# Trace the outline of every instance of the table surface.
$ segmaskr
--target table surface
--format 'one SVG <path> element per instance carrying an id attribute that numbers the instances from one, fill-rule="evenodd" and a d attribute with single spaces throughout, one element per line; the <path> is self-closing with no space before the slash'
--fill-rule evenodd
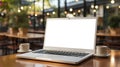
<path id="1" fill-rule="evenodd" d="M 120 34 L 116 34 L 114 35 L 107 33 L 98 33 L 95 35 L 99 36 L 103 36 L 114 37 L 120 37 Z"/>
<path id="2" fill-rule="evenodd" d="M 28 30 L 28 32 L 34 33 L 38 33 L 45 34 L 45 30 Z"/>
<path id="3" fill-rule="evenodd" d="M 19 36 L 14 34 L 13 36 L 13 34 L 9 34 L 5 32 L 1 33 L 0 34 L 1 36 L 5 36 L 12 37 L 25 39 L 32 38 L 44 38 L 44 34 L 31 33 L 27 33 L 27 35 L 23 36 Z"/>
<path id="4" fill-rule="evenodd" d="M 111 55 L 108 57 L 92 57 L 88 59 L 77 65 L 75 65 L 65 64 L 52 62 L 42 61 L 33 60 L 21 59 L 16 58 L 16 55 L 15 54 L 11 55 L 4 56 L 0 56 L 0 67 L 119 67 L 120 65 L 120 50 L 111 50 L 111 54 L 110 52 Z"/>

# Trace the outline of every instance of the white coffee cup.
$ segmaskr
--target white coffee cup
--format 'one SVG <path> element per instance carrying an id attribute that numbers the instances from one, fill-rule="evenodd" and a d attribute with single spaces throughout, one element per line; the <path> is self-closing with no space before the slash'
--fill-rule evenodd
<path id="1" fill-rule="evenodd" d="M 18 52 L 28 52 L 30 49 L 30 44 L 28 43 L 22 43 L 19 45 L 19 49 Z"/>
<path id="2" fill-rule="evenodd" d="M 108 56 L 109 54 L 110 49 L 106 46 L 96 46 L 96 48 L 95 55 L 98 56 Z"/>

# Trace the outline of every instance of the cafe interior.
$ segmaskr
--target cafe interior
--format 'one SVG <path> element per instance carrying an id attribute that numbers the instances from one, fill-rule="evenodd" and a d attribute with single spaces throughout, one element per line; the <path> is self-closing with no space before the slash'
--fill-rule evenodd
<path id="1" fill-rule="evenodd" d="M 119 67 L 120 65 L 120 0 L 0 0 L 0 67 Z M 94 55 L 94 53 L 91 57 L 80 63 L 75 65 L 73 64 L 58 63 L 54 62 L 38 60 L 25 59 L 16 57 L 17 54 L 21 54 L 34 51 L 36 50 L 43 49 L 44 45 L 46 30 L 47 19 L 57 19 L 63 18 L 66 19 L 66 18 L 75 20 L 76 18 L 80 20 L 81 22 L 81 18 L 95 18 L 96 20 L 96 27 L 97 27 L 95 35 L 95 53 L 101 54 L 106 53 L 109 55 Z M 65 23 L 67 22 L 62 21 Z M 86 27 L 87 29 L 87 24 Z M 106 47 L 108 48 L 103 48 Z"/>

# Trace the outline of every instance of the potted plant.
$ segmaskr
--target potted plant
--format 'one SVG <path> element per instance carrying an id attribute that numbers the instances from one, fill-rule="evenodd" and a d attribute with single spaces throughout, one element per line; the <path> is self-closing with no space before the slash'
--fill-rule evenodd
<path id="1" fill-rule="evenodd" d="M 17 19 L 18 32 L 23 35 L 23 34 L 26 35 L 28 31 L 29 26 L 28 19 L 29 21 L 28 16 L 26 11 L 22 11 L 22 12 L 16 14 L 16 19 L 17 17 L 16 21 Z"/>
<path id="2" fill-rule="evenodd" d="M 16 22 L 16 17 L 14 13 L 10 13 L 9 16 L 10 14 L 9 19 L 8 23 L 9 21 L 8 27 L 9 25 L 8 32 L 11 34 L 16 34 L 17 32 L 18 27 L 17 26 L 17 22 L 16 24 L 17 20 Z"/>
<path id="3" fill-rule="evenodd" d="M 13 35 L 16 34 L 17 34 L 17 27 L 12 24 L 10 24 L 8 29 L 8 33 Z"/>
<path id="4" fill-rule="evenodd" d="M 120 34 L 120 16 L 112 15 L 114 16 L 110 16 L 108 19 L 108 24 L 110 31 L 111 34 Z"/>
<path id="5" fill-rule="evenodd" d="M 28 16 L 26 11 L 22 11 L 20 12 L 16 12 L 12 13 L 10 18 L 9 19 L 9 24 L 10 22 L 9 26 L 13 28 L 18 30 L 18 33 L 22 34 L 23 36 L 23 34 L 26 35 L 27 31 L 27 30 L 29 27 L 28 19 L 29 21 Z"/>

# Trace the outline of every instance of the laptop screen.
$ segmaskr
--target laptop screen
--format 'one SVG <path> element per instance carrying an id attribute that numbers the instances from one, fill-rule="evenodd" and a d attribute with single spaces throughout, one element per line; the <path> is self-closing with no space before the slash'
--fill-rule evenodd
<path id="1" fill-rule="evenodd" d="M 88 19 L 84 18 L 74 18 L 70 19 L 66 18 L 48 18 L 46 24 L 45 36 L 44 43 L 45 48 L 46 46 L 55 47 L 73 48 L 88 49 L 93 49 L 95 48 L 96 34 L 96 19 L 94 18 L 90 19 L 86 18 Z"/>

